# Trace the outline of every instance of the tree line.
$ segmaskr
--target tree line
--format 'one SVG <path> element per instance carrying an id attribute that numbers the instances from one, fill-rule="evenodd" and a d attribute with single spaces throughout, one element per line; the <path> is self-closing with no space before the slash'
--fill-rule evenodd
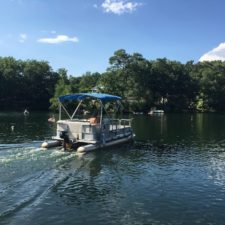
<path id="1" fill-rule="evenodd" d="M 121 96 L 124 100 L 123 105 L 128 112 L 139 111 L 147 112 L 151 107 L 155 107 L 169 111 L 199 111 L 203 112 L 208 111 L 225 111 L 225 62 L 219 61 L 193 63 L 193 61 L 189 61 L 185 64 L 178 61 L 170 60 L 166 58 L 162 58 L 154 60 L 148 60 L 138 53 L 129 54 L 123 49 L 119 49 L 109 59 L 109 66 L 105 72 L 101 73 L 94 73 L 88 72 L 80 76 L 69 76 L 66 69 L 62 68 L 56 71 L 52 69 L 48 62 L 44 61 L 30 60 L 23 61 L 14 59 L 13 57 L 0 57 L 0 110 L 19 110 L 27 107 L 33 110 L 40 110 L 57 109 L 57 97 L 64 94 L 83 92 L 89 92 L 94 88 L 101 92 L 117 95 Z"/>

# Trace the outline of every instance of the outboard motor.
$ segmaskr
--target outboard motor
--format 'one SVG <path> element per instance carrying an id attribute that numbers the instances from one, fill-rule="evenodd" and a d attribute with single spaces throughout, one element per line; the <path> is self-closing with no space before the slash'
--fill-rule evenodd
<path id="1" fill-rule="evenodd" d="M 60 138 L 64 139 L 67 135 L 68 138 L 67 131 L 60 131 L 60 135 L 59 133 Z"/>
<path id="2" fill-rule="evenodd" d="M 65 151 L 68 143 L 69 145 L 70 143 L 69 137 L 67 131 L 61 131 L 60 134 L 60 138 L 64 139 L 63 140 L 63 147 Z"/>

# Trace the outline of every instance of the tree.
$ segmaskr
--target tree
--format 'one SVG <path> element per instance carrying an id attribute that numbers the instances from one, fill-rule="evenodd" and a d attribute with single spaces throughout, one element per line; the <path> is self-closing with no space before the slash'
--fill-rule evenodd
<path id="1" fill-rule="evenodd" d="M 225 109 L 225 62 L 219 61 L 213 61 L 211 62 L 201 62 L 196 65 L 195 75 L 199 81 L 200 87 L 200 91 L 198 97 L 198 109 L 202 110 L 203 111 L 224 111 Z"/>
<path id="2" fill-rule="evenodd" d="M 110 66 L 106 73 L 102 74 L 99 84 L 104 88 L 104 91 L 121 96 L 125 99 L 126 107 L 129 107 L 131 111 L 136 110 L 142 108 L 149 108 L 151 100 L 151 91 L 148 86 L 149 82 L 151 63 L 145 59 L 144 59 L 142 55 L 138 53 L 134 53 L 133 55 L 127 54 L 125 50 L 121 49 L 116 51 L 113 56 L 109 60 Z"/>
<path id="3" fill-rule="evenodd" d="M 49 66 L 48 62 L 45 61 L 27 60 L 24 65 L 23 73 L 24 79 L 24 89 L 23 96 L 25 100 L 26 98 L 27 107 L 29 107 L 33 109 L 48 109 L 50 105 L 49 102 L 49 98 L 52 96 L 53 92 L 53 88 L 55 83 L 58 78 L 58 75 L 52 71 L 51 67 Z M 37 106 L 37 102 L 39 103 Z"/>
<path id="4" fill-rule="evenodd" d="M 101 73 L 94 73 L 88 72 L 82 76 L 79 83 L 79 92 L 91 92 L 93 88 L 95 88 L 97 85 L 101 75 L 99 74 Z"/>
<path id="5" fill-rule="evenodd" d="M 51 105 L 50 108 L 50 109 L 54 110 L 57 109 L 58 105 L 58 97 L 62 95 L 70 94 L 71 92 L 71 87 L 69 83 L 69 80 L 67 75 L 67 71 L 64 69 L 59 69 L 58 72 L 60 78 L 59 79 L 55 86 L 55 90 L 54 95 L 50 100 Z"/>
<path id="6" fill-rule="evenodd" d="M 21 61 L 16 60 L 12 57 L 7 57 L 3 58 L 0 58 L 0 100 L 1 104 L 0 104 L 2 109 L 10 107 L 15 107 L 15 106 L 20 95 L 20 89 L 18 88 L 21 82 L 21 72 L 22 74 Z"/>

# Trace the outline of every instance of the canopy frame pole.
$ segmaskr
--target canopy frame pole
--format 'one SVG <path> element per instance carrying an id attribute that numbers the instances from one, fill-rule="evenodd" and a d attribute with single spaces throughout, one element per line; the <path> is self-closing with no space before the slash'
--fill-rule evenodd
<path id="1" fill-rule="evenodd" d="M 59 100 L 59 120 L 61 120 L 61 104 Z"/>
<path id="2" fill-rule="evenodd" d="M 70 119 L 71 119 L 71 116 L 70 115 L 62 103 L 61 104 L 61 105 L 64 110 Z"/>
<path id="3" fill-rule="evenodd" d="M 102 121 L 103 111 L 103 104 L 101 100 L 100 101 L 101 105 L 101 109 L 100 120 L 100 125 L 102 125 Z"/>
<path id="4" fill-rule="evenodd" d="M 75 110 L 73 114 L 72 115 L 71 119 L 73 119 L 73 118 L 78 110 L 83 101 L 84 100 L 81 100 Z"/>

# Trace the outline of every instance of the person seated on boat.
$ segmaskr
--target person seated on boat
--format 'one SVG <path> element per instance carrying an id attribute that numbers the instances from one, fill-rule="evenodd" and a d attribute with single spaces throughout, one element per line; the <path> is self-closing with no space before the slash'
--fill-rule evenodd
<path id="1" fill-rule="evenodd" d="M 90 125 L 91 124 L 97 124 L 98 120 L 97 122 L 97 117 L 93 117 L 89 118 Z"/>
<path id="2" fill-rule="evenodd" d="M 93 114 L 88 120 L 90 123 L 91 124 L 97 124 L 98 122 L 98 117 L 97 116 L 98 114 L 96 110 Z"/>

